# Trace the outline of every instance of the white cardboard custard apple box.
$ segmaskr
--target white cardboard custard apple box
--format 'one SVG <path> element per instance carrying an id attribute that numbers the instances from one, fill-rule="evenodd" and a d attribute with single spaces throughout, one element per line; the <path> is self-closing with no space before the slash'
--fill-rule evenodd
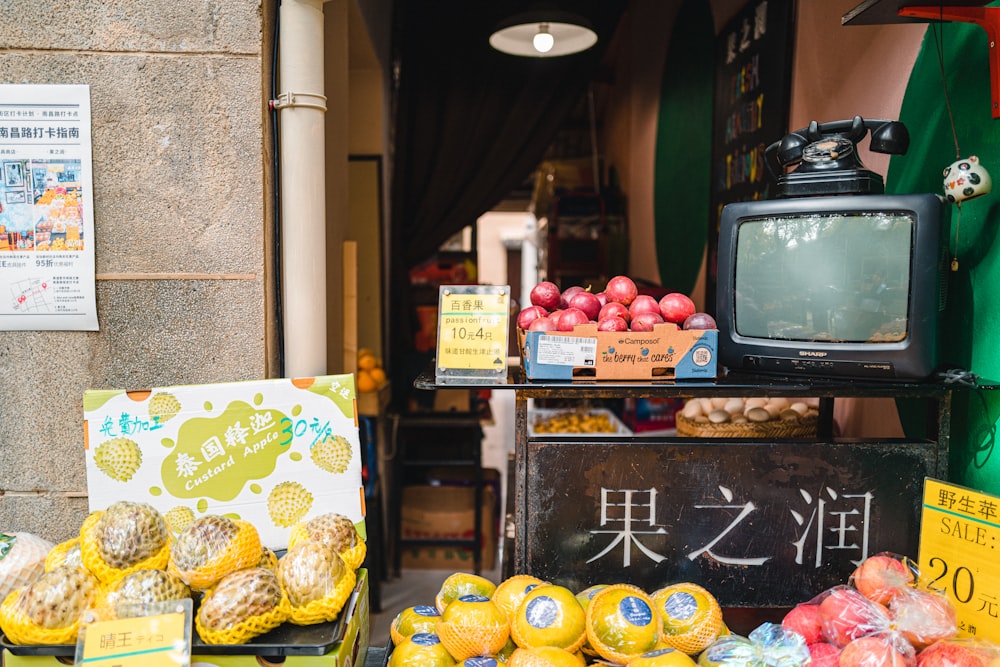
<path id="1" fill-rule="evenodd" d="M 365 539 L 362 465 L 353 374 L 342 375 L 164 387 L 141 391 L 93 390 L 84 393 L 85 454 L 90 511 L 103 510 L 120 499 L 148 503 L 163 513 L 175 531 L 194 518 L 212 514 L 242 519 L 255 525 L 265 546 L 275 550 L 287 548 L 290 529 L 295 522 L 334 511 L 350 518 Z"/>

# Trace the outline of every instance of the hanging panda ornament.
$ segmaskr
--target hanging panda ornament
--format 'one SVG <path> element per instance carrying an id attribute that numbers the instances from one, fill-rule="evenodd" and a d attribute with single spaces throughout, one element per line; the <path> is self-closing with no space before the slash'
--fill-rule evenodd
<path id="1" fill-rule="evenodd" d="M 958 267 L 957 252 L 962 202 L 971 199 L 990 193 L 992 188 L 992 180 L 988 171 L 981 165 L 977 156 L 973 155 L 966 158 L 960 158 L 945 168 L 943 172 L 943 180 L 944 194 L 948 201 L 956 204 L 958 209 L 955 232 L 955 247 L 951 263 L 951 271 L 957 271 Z"/>
<path id="2" fill-rule="evenodd" d="M 989 173 L 980 163 L 978 157 L 974 155 L 967 158 L 960 158 L 944 169 L 943 176 L 944 193 L 948 201 L 959 204 L 964 201 L 990 193 L 992 186 L 992 181 Z"/>

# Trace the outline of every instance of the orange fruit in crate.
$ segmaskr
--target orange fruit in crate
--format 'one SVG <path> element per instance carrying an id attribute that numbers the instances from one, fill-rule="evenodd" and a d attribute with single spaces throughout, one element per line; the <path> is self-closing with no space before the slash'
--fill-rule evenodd
<path id="1" fill-rule="evenodd" d="M 358 368 L 364 370 L 370 370 L 378 366 L 378 361 L 374 354 L 368 352 L 363 354 L 359 354 L 358 361 Z"/>

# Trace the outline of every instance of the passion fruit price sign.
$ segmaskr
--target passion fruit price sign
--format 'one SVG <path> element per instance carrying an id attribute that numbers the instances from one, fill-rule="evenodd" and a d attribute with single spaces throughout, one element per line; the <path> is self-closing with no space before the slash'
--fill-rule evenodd
<path id="1" fill-rule="evenodd" d="M 956 608 L 960 635 L 1000 642 L 1000 570 L 996 566 L 1000 544 L 1000 498 L 949 483 L 927 478 L 925 482 L 918 562 L 922 585 L 944 590 Z"/>
<path id="2" fill-rule="evenodd" d="M 439 383 L 446 383 L 450 379 L 461 378 L 463 382 L 479 382 L 490 384 L 506 382 L 508 333 L 510 312 L 510 286 L 465 286 L 449 285 L 440 287 L 436 366 L 436 378 Z"/>
<path id="3" fill-rule="evenodd" d="M 186 667 L 190 665 L 192 600 L 188 599 L 144 605 L 132 605 L 127 617 L 110 620 L 103 620 L 84 623 L 77 644 L 75 664 L 99 667 Z"/>

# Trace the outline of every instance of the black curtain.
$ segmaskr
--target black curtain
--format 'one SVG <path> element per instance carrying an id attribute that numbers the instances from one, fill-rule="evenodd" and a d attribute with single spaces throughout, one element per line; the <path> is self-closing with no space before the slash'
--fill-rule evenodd
<path id="1" fill-rule="evenodd" d="M 391 180 L 390 205 L 389 355 L 394 377 L 394 401 L 409 394 L 413 369 L 406 369 L 403 357 L 412 347 L 415 315 L 409 291 L 409 270 L 432 256 L 442 242 L 487 212 L 530 175 L 560 127 L 595 77 L 606 47 L 626 6 L 626 0 L 577 0 L 566 7 L 590 20 L 599 37 L 598 46 L 583 53 L 555 58 L 516 57 L 492 50 L 487 39 L 497 23 L 518 11 L 530 9 L 527 2 L 471 2 L 467 0 L 405 0 L 395 4 L 390 143 Z"/>

